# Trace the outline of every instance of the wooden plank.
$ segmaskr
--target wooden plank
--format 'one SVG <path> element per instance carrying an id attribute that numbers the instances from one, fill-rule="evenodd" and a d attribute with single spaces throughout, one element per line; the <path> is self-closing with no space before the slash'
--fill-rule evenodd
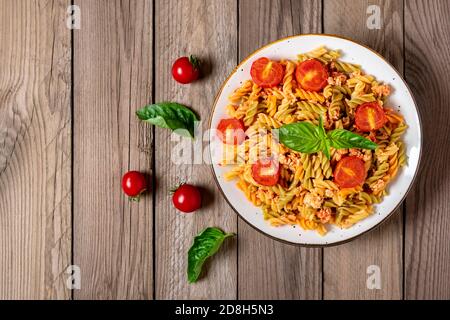
<path id="1" fill-rule="evenodd" d="M 1 0 L 0 5 L 0 197 L 0 299 L 70 299 L 71 294 L 65 284 L 67 276 L 64 272 L 71 261 L 71 152 L 70 71 L 70 33 L 65 24 L 65 11 L 70 1 L 25 1 Z"/>
<path id="2" fill-rule="evenodd" d="M 239 219 L 238 229 L 239 233 L 239 291 L 238 295 L 240 299 L 320 299 L 322 295 L 321 290 L 322 283 L 321 268 L 321 249 L 310 249 L 286 245 L 266 237 L 251 227 L 244 220 Z M 265 1 L 247 0 L 240 1 L 239 38 L 239 54 L 240 60 L 263 45 L 283 37 L 300 33 L 321 32 L 321 1 Z"/>
<path id="3" fill-rule="evenodd" d="M 114 1 L 77 0 L 76 4 L 81 7 L 81 29 L 74 32 L 74 78 L 75 82 L 74 107 L 74 262 L 81 267 L 82 283 L 81 290 L 75 292 L 75 299 L 151 299 L 153 290 L 152 247 L 152 194 L 145 195 L 139 203 L 131 202 L 121 193 L 121 176 L 130 169 L 138 170 L 151 174 L 151 130 L 139 123 L 134 114 L 135 110 L 151 101 L 152 83 L 152 3 L 144 0 Z"/>
<path id="4" fill-rule="evenodd" d="M 228 232 L 236 231 L 236 216 L 225 202 L 215 184 L 208 164 L 177 164 L 173 163 L 174 148 L 179 142 L 171 141 L 171 132 L 156 127 L 155 141 L 156 151 L 156 227 L 156 299 L 236 299 L 236 240 L 228 241 L 207 265 L 205 276 L 195 284 L 188 284 L 186 275 L 187 261 L 187 252 L 196 234 L 207 226 L 217 226 Z M 206 131 L 213 102 L 221 83 L 236 64 L 236 1 L 193 1 L 157 0 L 155 9 L 156 30 L 156 101 L 166 100 L 179 102 L 192 107 L 199 115 L 202 121 L 202 128 Z M 182 180 L 202 187 L 203 199 L 203 208 L 194 214 L 184 215 L 174 209 L 168 190 Z M 204 79 L 188 85 L 180 85 L 173 80 L 170 72 L 173 61 L 181 55 L 197 54 L 203 62 Z"/>
<path id="5" fill-rule="evenodd" d="M 405 25 L 406 79 L 411 87 L 421 112 L 424 137 L 423 151 L 420 176 L 406 202 L 405 269 L 405 299 L 450 299 L 450 223 L 448 195 L 450 194 L 450 166 L 448 161 L 450 154 L 448 146 L 450 139 L 450 129 L 448 122 L 450 111 L 448 104 L 450 97 L 450 69 L 448 62 L 450 55 L 450 3 L 444 0 L 436 1 L 416 1 L 406 1 L 405 14 Z"/>
<path id="6" fill-rule="evenodd" d="M 399 209 L 386 223 L 379 228 L 347 244 L 324 249 L 324 299 L 402 299 L 402 270 L 403 266 L 402 253 L 403 234 L 402 209 Z M 326 33 L 333 33 L 345 36 L 368 46 L 379 52 L 401 72 L 403 72 L 403 20 L 403 5 L 401 0 L 355 1 L 347 0 L 343 1 L 333 0 L 325 0 L 324 5 L 324 28 Z M 369 5 L 376 5 L 380 7 L 382 20 L 381 29 L 369 29 L 365 24 L 369 16 L 366 12 Z M 367 268 L 372 265 L 378 265 L 381 270 L 381 290 L 369 290 L 366 284 L 368 275 Z"/>

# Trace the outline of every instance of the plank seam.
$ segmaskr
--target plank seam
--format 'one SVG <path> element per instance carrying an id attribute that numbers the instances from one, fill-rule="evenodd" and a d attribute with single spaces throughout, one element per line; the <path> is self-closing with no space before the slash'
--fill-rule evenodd
<path id="1" fill-rule="evenodd" d="M 406 263 L 405 261 L 406 257 L 405 250 L 406 228 L 406 207 L 407 197 L 402 206 L 402 231 L 403 235 L 402 242 L 402 300 L 405 300 L 405 295 L 406 275 L 405 277 L 406 269 Z M 402 19 L 403 37 L 402 41 L 403 41 L 402 47 L 403 51 L 403 68 L 402 73 L 406 82 L 406 55 L 405 32 L 406 34 L 405 27 L 405 4 L 406 6 L 405 0 L 402 1 L 403 12 Z"/>
<path id="2" fill-rule="evenodd" d="M 72 148 L 71 157 L 71 183 L 70 181 L 71 187 L 71 243 L 71 265 L 75 265 L 74 249 L 75 245 L 74 236 L 75 236 L 74 227 L 74 168 L 74 152 L 75 154 L 74 145 L 74 83 L 74 29 L 71 29 L 70 32 L 71 51 L 70 68 L 71 73 L 70 76 L 71 81 L 70 96 L 70 106 L 71 128 L 71 150 Z M 75 293 L 73 289 L 71 289 L 70 296 L 70 300 L 75 300 Z M 69 1 L 72 7 L 74 4 L 74 0 Z"/>
<path id="3" fill-rule="evenodd" d="M 324 292 L 325 286 L 325 278 L 324 267 L 325 269 L 324 262 L 324 256 L 325 252 L 324 248 L 321 248 L 321 300 L 324 300 L 325 296 Z M 321 33 L 323 33 L 325 29 L 324 21 L 325 11 L 325 4 L 324 0 L 321 0 Z"/>
<path id="4" fill-rule="evenodd" d="M 156 169 L 155 144 L 155 127 L 153 126 L 151 127 L 152 137 L 151 148 L 152 152 L 151 159 L 152 201 L 152 224 L 153 228 L 152 237 L 152 278 L 153 286 L 152 299 L 155 300 L 156 298 L 156 231 L 156 198 L 155 185 L 156 181 L 155 177 Z M 156 77 L 156 41 L 155 43 L 156 35 L 155 29 L 156 27 L 156 4 L 154 0 L 152 2 L 152 72 L 151 99 L 151 103 L 155 102 L 156 87 L 155 83 Z"/>
<path id="5" fill-rule="evenodd" d="M 240 0 L 236 0 L 237 4 L 237 26 L 236 47 L 236 65 L 239 63 L 240 59 L 240 51 L 239 46 L 240 38 L 240 34 L 239 30 L 240 26 Z M 236 300 L 239 300 L 239 237 L 238 235 L 236 242 Z M 236 223 L 236 234 L 239 235 L 239 221 L 240 217 L 236 215 L 237 216 Z"/>
<path id="6" fill-rule="evenodd" d="M 323 0 L 321 0 L 321 33 L 324 33 L 325 27 L 325 19 L 324 21 L 325 11 L 324 9 L 325 5 L 325 1 Z"/>

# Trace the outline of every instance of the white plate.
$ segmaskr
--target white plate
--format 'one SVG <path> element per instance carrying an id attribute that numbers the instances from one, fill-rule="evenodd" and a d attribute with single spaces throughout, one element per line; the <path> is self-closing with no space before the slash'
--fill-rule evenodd
<path id="1" fill-rule="evenodd" d="M 374 214 L 351 227 L 346 230 L 335 226 L 327 227 L 329 231 L 325 236 L 320 236 L 316 231 L 306 231 L 297 226 L 272 227 L 264 220 L 261 209 L 251 204 L 237 187 L 235 181 L 227 182 L 223 179 L 223 174 L 231 169 L 230 165 L 224 167 L 217 165 L 221 161 L 211 152 L 213 162 L 212 169 L 219 187 L 232 208 L 248 223 L 261 232 L 278 240 L 294 244 L 309 246 L 321 246 L 334 245 L 348 241 L 372 229 L 388 218 L 402 202 L 410 188 L 417 172 L 419 164 L 422 146 L 422 134 L 420 118 L 414 99 L 405 82 L 394 68 L 378 54 L 367 47 L 346 39 L 330 35 L 299 35 L 276 41 L 261 48 L 242 61 L 223 84 L 216 98 L 210 122 L 210 128 L 216 128 L 219 121 L 227 116 L 225 110 L 228 100 L 228 96 L 246 80 L 250 78 L 250 69 L 253 62 L 260 57 L 267 57 L 275 60 L 288 59 L 295 60 L 297 54 L 310 51 L 320 46 L 325 46 L 329 49 L 340 50 L 344 61 L 361 65 L 364 72 L 373 75 L 379 80 L 390 84 L 394 90 L 386 104 L 399 109 L 409 127 L 403 137 L 408 158 L 407 166 L 400 169 L 397 177 L 388 186 L 389 195 L 383 198 L 382 202 L 375 206 Z M 216 137 L 213 130 L 210 131 L 211 150 L 217 150 L 221 143 Z"/>

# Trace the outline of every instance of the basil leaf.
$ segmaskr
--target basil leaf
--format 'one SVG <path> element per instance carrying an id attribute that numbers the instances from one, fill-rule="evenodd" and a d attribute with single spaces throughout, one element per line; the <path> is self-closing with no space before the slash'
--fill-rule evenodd
<path id="1" fill-rule="evenodd" d="M 375 150 L 378 146 L 376 143 L 359 135 L 344 129 L 336 129 L 328 133 L 328 137 L 331 146 L 337 149 L 356 148 Z"/>
<path id="2" fill-rule="evenodd" d="M 319 126 L 315 126 L 308 122 L 302 122 L 284 125 L 278 129 L 279 139 L 282 144 L 293 150 L 304 153 L 313 153 L 322 151 L 327 158 L 330 159 L 330 148 L 333 147 L 336 149 L 357 148 L 374 150 L 379 146 L 370 140 L 359 135 L 344 129 L 337 129 L 326 133 L 323 123 L 322 117 L 319 117 Z"/>
<path id="3" fill-rule="evenodd" d="M 321 140 L 319 136 L 318 137 L 318 132 L 315 126 L 308 122 L 297 122 L 299 123 L 286 124 L 279 128 L 279 138 L 280 142 L 289 148 L 296 151 L 304 153 L 313 153 L 321 150 Z"/>
<path id="4" fill-rule="evenodd" d="M 319 124 L 317 128 L 316 127 L 317 133 L 321 141 L 321 147 L 320 149 L 329 160 L 330 158 L 330 142 L 327 136 L 325 129 L 323 125 L 323 120 L 321 115 L 319 119 Z"/>
<path id="5" fill-rule="evenodd" d="M 215 254 L 219 249 L 225 239 L 235 235 L 234 233 L 226 233 L 219 229 L 214 227 L 208 227 L 198 234 L 194 239 L 194 241 L 188 253 L 188 267 L 187 271 L 189 283 L 193 283 L 197 281 L 202 269 L 202 267 L 207 258 Z"/>
<path id="6" fill-rule="evenodd" d="M 194 137 L 195 122 L 199 121 L 199 119 L 193 111 L 185 106 L 174 102 L 164 102 L 148 105 L 137 111 L 136 114 L 139 119 L 163 128 L 168 128 L 183 136 L 190 137 Z"/>
<path id="7" fill-rule="evenodd" d="M 321 115 L 319 119 L 319 124 L 316 128 L 318 137 L 322 140 L 326 140 L 327 139 L 327 135 L 323 125 L 323 121 Z"/>
<path id="8" fill-rule="evenodd" d="M 325 145 L 324 146 L 322 149 L 322 151 L 327 158 L 329 161 L 331 157 L 330 154 L 330 149 L 331 145 L 329 139 L 325 139 L 324 142 Z"/>

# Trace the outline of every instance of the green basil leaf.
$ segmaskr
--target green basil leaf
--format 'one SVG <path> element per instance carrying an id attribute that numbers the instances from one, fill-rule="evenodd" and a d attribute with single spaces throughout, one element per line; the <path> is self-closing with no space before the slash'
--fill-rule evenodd
<path id="1" fill-rule="evenodd" d="M 321 115 L 319 119 L 319 124 L 316 128 L 318 137 L 319 137 L 321 141 L 321 145 L 320 149 L 329 160 L 330 158 L 330 142 L 327 136 L 326 130 L 325 129 L 323 125 L 323 120 Z"/>
<path id="2" fill-rule="evenodd" d="M 329 161 L 331 157 L 330 154 L 330 147 L 331 147 L 329 139 L 325 139 L 324 141 L 324 145 L 322 149 L 322 151 L 327 158 Z"/>
<path id="3" fill-rule="evenodd" d="M 308 122 L 297 122 L 299 123 L 286 124 L 279 128 L 279 138 L 280 142 L 289 148 L 296 151 L 304 153 L 313 153 L 321 150 L 321 140 L 318 135 L 318 132 L 315 126 Z"/>
<path id="4" fill-rule="evenodd" d="M 328 137 L 331 146 L 337 149 L 356 148 L 375 150 L 378 146 L 376 143 L 359 135 L 344 129 L 336 129 L 328 133 Z"/>
<path id="5" fill-rule="evenodd" d="M 327 139 L 327 135 L 323 125 L 323 120 L 321 115 L 319 119 L 319 124 L 316 128 L 318 137 L 322 140 L 326 140 Z"/>
<path id="6" fill-rule="evenodd" d="M 183 136 L 194 138 L 195 122 L 200 120 L 192 110 L 185 106 L 174 102 L 163 102 L 154 104 L 148 105 L 137 111 L 136 114 L 139 119 L 160 127 L 170 129 Z"/>
<path id="7" fill-rule="evenodd" d="M 234 233 L 226 233 L 219 229 L 214 227 L 208 227 L 198 234 L 194 239 L 194 241 L 188 253 L 188 267 L 187 271 L 189 283 L 193 283 L 197 281 L 202 269 L 202 267 L 207 258 L 215 254 L 219 249 L 225 239 L 235 235 Z"/>

